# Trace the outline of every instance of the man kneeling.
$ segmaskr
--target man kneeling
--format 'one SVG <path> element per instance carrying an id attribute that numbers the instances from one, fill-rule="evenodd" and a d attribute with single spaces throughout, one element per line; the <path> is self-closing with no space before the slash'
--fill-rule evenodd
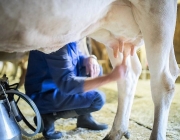
<path id="1" fill-rule="evenodd" d="M 25 86 L 26 94 L 34 101 L 38 108 L 40 112 L 44 125 L 43 136 L 48 139 L 57 139 L 62 137 L 62 133 L 58 131 L 55 131 L 54 123 L 57 119 L 64 118 L 68 118 L 77 117 L 77 127 L 87 128 L 94 130 L 103 130 L 108 128 L 108 125 L 99 123 L 94 120 L 90 113 L 101 109 L 105 102 L 105 95 L 101 92 L 94 89 L 110 82 L 118 80 L 126 66 L 121 65 L 117 65 L 113 71 L 109 75 L 102 76 L 102 69 L 98 63 L 96 57 L 91 55 L 90 57 L 85 56 L 78 50 L 76 42 L 68 44 L 62 48 L 57 51 L 50 54 L 45 54 L 39 51 L 31 51 L 29 55 L 28 65 L 26 77 L 25 82 Z"/>

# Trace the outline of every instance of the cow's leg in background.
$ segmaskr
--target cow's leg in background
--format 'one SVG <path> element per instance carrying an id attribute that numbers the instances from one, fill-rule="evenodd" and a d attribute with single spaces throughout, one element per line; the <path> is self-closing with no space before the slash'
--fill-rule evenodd
<path id="1" fill-rule="evenodd" d="M 180 75 L 180 71 L 175 57 L 174 48 L 173 44 L 172 44 L 169 57 L 169 68 L 170 72 L 173 77 L 174 83 L 176 79 L 178 74 L 176 73 L 179 73 Z"/>
<path id="2" fill-rule="evenodd" d="M 126 65 L 127 63 L 127 76 L 126 74 L 125 78 L 121 78 L 117 83 L 118 89 L 118 106 L 117 111 L 114 122 L 112 128 L 110 132 L 104 139 L 105 140 L 118 140 L 122 138 L 124 135 L 127 139 L 129 136 L 128 129 L 129 123 L 129 119 L 135 91 L 138 79 L 141 72 L 141 66 L 140 62 L 136 53 L 132 56 L 129 55 L 127 58 Z M 107 50 L 111 63 L 113 66 L 114 67 L 117 63 L 121 63 L 123 55 L 121 53 L 118 58 L 114 58 L 113 51 L 109 48 L 107 48 Z"/>
<path id="3" fill-rule="evenodd" d="M 5 74 L 6 69 L 7 67 L 7 63 L 2 61 L 2 67 L 0 73 L 1 75 Z"/>
<path id="4" fill-rule="evenodd" d="M 155 0 L 143 1 L 136 1 L 132 0 L 133 13 L 142 33 L 145 43 L 147 57 L 151 78 L 151 88 L 152 96 L 154 104 L 154 119 L 153 128 L 150 139 L 153 140 L 166 140 L 166 133 L 168 118 L 169 111 L 172 100 L 174 94 L 175 80 L 179 74 L 179 70 L 177 64 L 173 55 L 172 48 L 174 32 L 176 19 L 177 1 L 175 0 L 170 1 L 168 0 L 161 0 L 153 1 Z"/>

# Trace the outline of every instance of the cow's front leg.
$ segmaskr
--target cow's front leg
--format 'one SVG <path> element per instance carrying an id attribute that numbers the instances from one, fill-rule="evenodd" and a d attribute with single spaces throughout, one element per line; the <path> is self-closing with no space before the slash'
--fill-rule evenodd
<path id="1" fill-rule="evenodd" d="M 166 59 L 167 60 L 164 64 L 166 65 L 162 66 L 163 62 L 157 61 L 156 61 L 159 65 L 159 70 L 155 71 L 154 72 L 154 67 L 158 68 L 154 65 L 151 69 L 151 86 L 152 96 L 154 104 L 154 118 L 153 129 L 151 135 L 150 140 L 166 140 L 166 130 L 167 126 L 168 118 L 169 111 L 173 96 L 174 96 L 175 85 L 175 81 L 179 73 L 179 69 L 175 59 L 173 45 Z M 152 61 L 153 61 L 154 64 L 156 62 L 150 59 L 149 61 L 152 65 Z M 161 69 L 163 71 L 158 71 Z"/>
<path id="2" fill-rule="evenodd" d="M 112 128 L 110 132 L 104 139 L 105 140 L 119 140 L 124 136 L 127 138 L 129 138 L 128 127 L 129 123 L 129 119 L 132 105 L 137 81 L 141 72 L 141 65 L 137 56 L 137 54 L 132 55 L 134 56 L 128 56 L 126 61 L 127 67 L 127 73 L 125 77 L 118 80 L 117 84 L 118 86 L 118 106 L 117 111 Z M 114 67 L 117 63 L 121 63 L 122 59 L 123 56 L 121 55 L 117 58 L 115 59 L 113 55 L 112 51 L 110 48 L 106 48 L 108 49 L 108 53 L 111 63 L 113 66 Z"/>

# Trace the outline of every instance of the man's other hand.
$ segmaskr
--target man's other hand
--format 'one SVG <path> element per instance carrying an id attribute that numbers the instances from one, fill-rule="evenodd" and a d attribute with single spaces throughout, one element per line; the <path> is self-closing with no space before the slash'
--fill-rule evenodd
<path id="1" fill-rule="evenodd" d="M 100 69 L 99 65 L 97 61 L 97 58 L 93 55 L 89 56 L 89 57 L 85 59 L 84 64 L 86 68 L 86 74 L 89 75 L 91 76 L 89 77 L 97 77 L 100 73 Z"/>

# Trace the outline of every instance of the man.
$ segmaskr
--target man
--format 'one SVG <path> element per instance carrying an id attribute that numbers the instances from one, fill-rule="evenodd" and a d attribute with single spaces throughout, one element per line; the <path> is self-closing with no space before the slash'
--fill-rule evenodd
<path id="1" fill-rule="evenodd" d="M 44 124 L 43 136 L 48 139 L 57 139 L 62 137 L 61 132 L 55 131 L 54 124 L 55 121 L 60 118 L 66 118 L 77 117 L 77 127 L 87 128 L 94 130 L 102 130 L 107 129 L 108 125 L 98 123 L 94 120 L 90 113 L 101 109 L 105 102 L 105 95 L 101 92 L 94 89 L 105 84 L 109 82 L 115 81 L 121 77 L 124 69 L 124 65 L 119 65 L 109 74 L 104 76 L 100 76 L 102 72 L 95 56 L 86 57 L 79 51 L 75 42 L 68 44 L 62 48 L 57 51 L 50 54 L 45 54 L 39 51 L 31 51 L 29 57 L 27 72 L 25 82 L 25 86 L 26 94 L 34 101 L 38 108 L 41 114 Z"/>

